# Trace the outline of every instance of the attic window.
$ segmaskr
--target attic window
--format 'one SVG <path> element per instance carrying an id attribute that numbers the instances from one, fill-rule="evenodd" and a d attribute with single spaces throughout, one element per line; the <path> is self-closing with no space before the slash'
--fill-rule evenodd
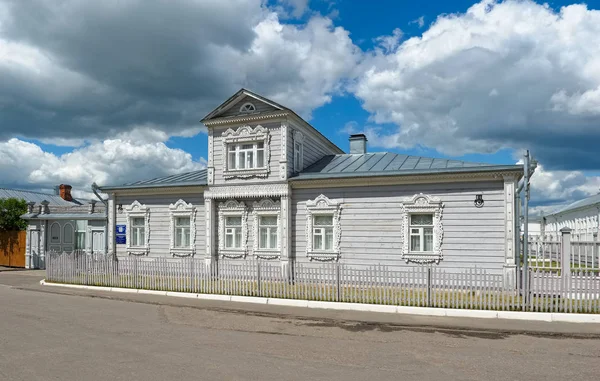
<path id="1" fill-rule="evenodd" d="M 240 108 L 240 112 L 242 113 L 246 113 L 255 112 L 256 110 L 255 106 L 251 103 L 246 103 Z"/>

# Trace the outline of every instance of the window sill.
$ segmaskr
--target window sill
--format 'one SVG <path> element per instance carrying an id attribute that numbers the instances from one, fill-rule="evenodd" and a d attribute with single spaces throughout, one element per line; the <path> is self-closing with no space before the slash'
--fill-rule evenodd
<path id="1" fill-rule="evenodd" d="M 254 251 L 254 256 L 258 259 L 279 259 L 281 258 L 281 254 L 279 250 L 275 250 L 262 249 Z"/>
<path id="2" fill-rule="evenodd" d="M 240 249 L 225 249 L 219 251 L 219 254 L 222 258 L 237 259 L 245 258 L 247 254 L 246 250 Z"/>
<path id="3" fill-rule="evenodd" d="M 150 249 L 145 247 L 128 247 L 126 250 L 128 255 L 138 256 L 142 256 L 146 255 L 146 257 L 149 253 Z"/>
<path id="4" fill-rule="evenodd" d="M 224 171 L 223 175 L 225 179 L 238 178 L 264 177 L 267 177 L 269 173 L 269 167 L 263 167 L 265 168 L 248 169 L 238 170 L 234 170 L 228 169 Z"/>
<path id="5" fill-rule="evenodd" d="M 320 261 L 335 261 L 339 260 L 340 256 L 340 254 L 332 251 L 310 251 L 306 254 L 311 260 Z"/>
<path id="6" fill-rule="evenodd" d="M 443 258 L 442 253 L 428 252 L 410 252 L 406 253 L 403 253 L 402 257 L 407 263 L 411 262 L 421 264 L 431 264 L 433 263 L 438 264 Z"/>
<path id="7" fill-rule="evenodd" d="M 170 250 L 170 254 L 174 257 L 193 257 L 195 253 L 195 249 L 191 248 L 185 248 L 181 247 L 183 248 L 171 248 Z"/>

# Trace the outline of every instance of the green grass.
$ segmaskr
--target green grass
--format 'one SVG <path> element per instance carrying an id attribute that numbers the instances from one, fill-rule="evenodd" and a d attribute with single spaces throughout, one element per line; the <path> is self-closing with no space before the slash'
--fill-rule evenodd
<path id="1" fill-rule="evenodd" d="M 340 289 L 339 296 L 335 286 L 324 284 L 293 284 L 286 282 L 263 282 L 259 285 L 256 281 L 230 281 L 211 279 L 193 282 L 189 279 L 179 280 L 175 278 L 158 278 L 147 276 L 121 276 L 113 283 L 110 277 L 102 275 L 89 276 L 81 275 L 72 280 L 71 284 L 85 284 L 95 286 L 150 289 L 160 291 L 188 292 L 199 293 L 263 297 L 320 301 L 330 301 L 420 307 L 432 307 L 518 311 L 522 311 L 523 297 L 511 291 L 433 290 L 430 296 L 430 303 L 427 303 L 427 292 L 425 288 L 370 287 L 364 288 L 345 286 Z M 542 312 L 561 311 L 564 305 L 573 305 L 574 312 L 598 313 L 600 309 L 600 299 L 597 298 L 586 302 L 585 306 L 581 305 L 577 306 L 577 300 L 565 300 L 558 297 L 531 296 L 530 305 L 536 307 L 525 310 Z"/>

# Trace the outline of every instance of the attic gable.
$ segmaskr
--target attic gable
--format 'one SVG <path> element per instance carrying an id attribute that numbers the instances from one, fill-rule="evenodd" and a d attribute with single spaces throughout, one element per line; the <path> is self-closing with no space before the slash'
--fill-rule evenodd
<path id="1" fill-rule="evenodd" d="M 202 119 L 202 122 L 219 118 L 266 113 L 269 112 L 286 110 L 288 109 L 270 100 L 248 90 L 242 89 L 239 91 Z"/>

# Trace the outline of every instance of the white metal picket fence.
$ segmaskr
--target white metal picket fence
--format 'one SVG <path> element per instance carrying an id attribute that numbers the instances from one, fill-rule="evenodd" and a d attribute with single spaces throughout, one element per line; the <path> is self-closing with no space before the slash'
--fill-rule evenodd
<path id="1" fill-rule="evenodd" d="M 393 270 L 384 266 L 374 266 L 366 268 L 355 268 L 338 263 L 302 264 L 297 263 L 284 266 L 277 262 L 255 260 L 214 262 L 206 266 L 204 259 L 192 258 L 148 258 L 132 257 L 120 258 L 117 262 L 110 256 L 75 253 L 50 253 L 47 257 L 47 281 L 51 282 L 183 292 L 358 303 L 467 309 L 553 312 L 575 312 L 598 313 L 600 309 L 600 278 L 595 272 L 570 272 L 567 277 L 555 272 L 531 269 L 528 284 L 522 284 L 522 270 L 517 273 L 517 285 L 508 286 L 502 274 L 491 274 L 485 270 L 469 269 L 458 273 L 448 272 L 437 267 L 421 266 L 410 267 L 405 270 Z"/>

